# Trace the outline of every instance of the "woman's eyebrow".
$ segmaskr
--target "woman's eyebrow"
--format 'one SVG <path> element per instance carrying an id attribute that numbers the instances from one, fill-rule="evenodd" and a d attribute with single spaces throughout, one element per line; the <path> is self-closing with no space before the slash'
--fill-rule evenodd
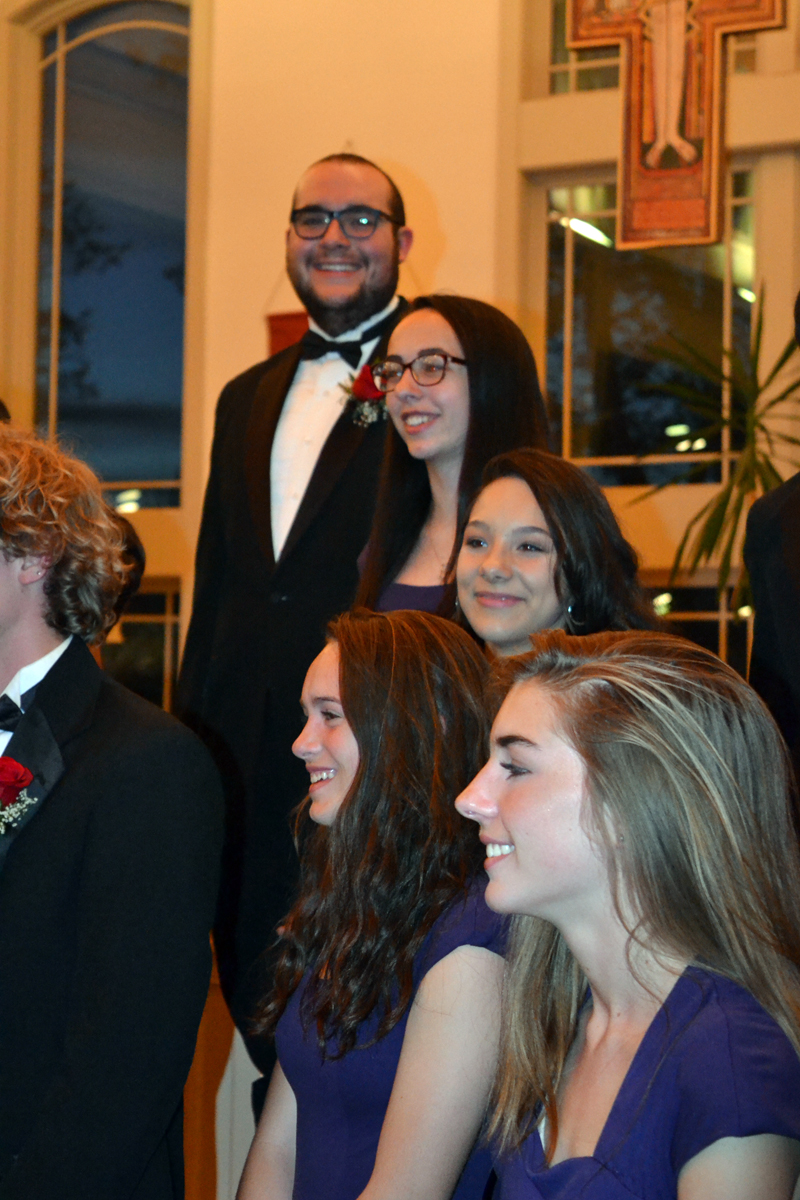
<path id="1" fill-rule="evenodd" d="M 538 749 L 539 744 L 520 734 L 515 734 L 511 733 L 495 739 L 497 745 L 502 748 L 507 748 L 516 745 L 520 745 Z"/>

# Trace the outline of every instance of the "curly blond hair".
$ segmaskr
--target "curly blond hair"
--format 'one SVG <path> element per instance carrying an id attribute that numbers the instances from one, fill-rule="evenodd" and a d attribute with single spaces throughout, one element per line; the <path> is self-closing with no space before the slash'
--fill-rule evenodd
<path id="1" fill-rule="evenodd" d="M 44 616 L 48 625 L 61 634 L 74 634 L 89 642 L 100 641 L 115 621 L 114 605 L 124 586 L 129 569 L 124 557 L 123 536 L 112 509 L 104 501 L 98 479 L 86 465 L 55 446 L 19 429 L 0 426 L 0 547 L 7 560 L 38 555 L 50 560 L 44 587 L 47 607 Z"/>

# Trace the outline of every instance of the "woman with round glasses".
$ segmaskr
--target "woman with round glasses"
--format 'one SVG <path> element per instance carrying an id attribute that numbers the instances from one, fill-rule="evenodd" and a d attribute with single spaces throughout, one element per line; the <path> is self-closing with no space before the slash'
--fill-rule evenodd
<path id="1" fill-rule="evenodd" d="M 744 680 L 715 656 L 680 638 L 650 633 L 609 633 L 577 638 L 553 630 L 537 638 L 532 651 L 499 664 L 498 683 L 505 698 L 493 725 L 490 760 L 456 802 L 460 813 L 478 822 L 486 853 L 487 903 L 513 919 L 507 958 L 500 1071 L 492 1106 L 500 1200 L 794 1200 L 800 1178 L 800 867 L 784 744 L 764 705 Z"/>
<path id="2" fill-rule="evenodd" d="M 480 479 L 481 469 L 495 454 L 520 446 L 546 446 L 546 418 L 533 355 L 521 329 L 495 307 L 474 299 L 447 295 L 420 296 L 392 333 L 386 359 L 374 369 L 375 385 L 384 392 L 390 421 L 376 508 L 357 603 L 381 610 L 413 608 L 452 614 L 455 595 L 445 584 L 458 524 Z"/>
<path id="3" fill-rule="evenodd" d="M 521 449 L 497 456 L 484 469 L 481 486 L 462 527 L 456 570 L 458 600 L 463 617 L 493 655 L 506 656 L 529 651 L 531 636 L 547 628 L 563 628 L 581 636 L 602 631 L 657 628 L 661 625 L 637 577 L 638 557 L 624 536 L 602 490 L 588 474 L 561 458 L 538 449 Z"/>
<path id="4" fill-rule="evenodd" d="M 484 904 L 478 841 L 455 811 L 454 800 L 485 758 L 489 740 L 485 696 L 487 662 L 472 639 L 452 622 L 421 612 L 377 613 L 358 609 L 333 621 L 329 642 L 308 670 L 302 698 L 308 722 L 292 748 L 309 770 L 309 797 L 297 820 L 303 873 L 299 898 L 283 924 L 281 957 L 262 1017 L 262 1028 L 275 1031 L 279 1061 L 239 1191 L 239 1200 L 481 1200 L 492 1168 L 487 1148 L 476 1144 L 496 1064 L 505 923 Z"/>

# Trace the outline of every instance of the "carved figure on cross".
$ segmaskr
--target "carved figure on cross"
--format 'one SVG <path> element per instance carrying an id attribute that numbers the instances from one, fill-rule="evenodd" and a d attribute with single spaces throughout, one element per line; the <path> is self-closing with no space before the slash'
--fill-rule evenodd
<path id="1" fill-rule="evenodd" d="M 623 143 L 619 166 L 620 195 L 617 244 L 620 248 L 717 241 L 720 229 L 722 154 L 722 123 L 724 106 L 723 37 L 728 33 L 778 27 L 785 23 L 785 0 L 577 0 L 570 0 L 570 46 L 577 48 L 622 43 Z"/>

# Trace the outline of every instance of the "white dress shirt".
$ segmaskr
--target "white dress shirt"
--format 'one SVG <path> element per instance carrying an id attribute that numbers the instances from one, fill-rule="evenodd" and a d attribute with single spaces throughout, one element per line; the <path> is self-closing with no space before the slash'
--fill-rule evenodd
<path id="1" fill-rule="evenodd" d="M 341 385 L 348 383 L 368 360 L 378 342 L 377 338 L 363 343 L 358 367 L 354 369 L 336 353 L 328 353 L 317 359 L 300 361 L 275 430 L 270 461 L 270 491 L 272 536 L 275 559 L 279 558 L 324 444 L 341 414 L 345 398 Z M 395 297 L 386 308 L 358 326 L 330 340 L 334 342 L 357 340 L 373 325 L 379 323 L 397 307 L 400 298 Z M 309 328 L 325 337 L 329 336 L 310 319 Z"/>
<path id="2" fill-rule="evenodd" d="M 41 658 L 21 668 L 13 677 L 2 694 L 8 695 L 19 707 L 22 696 L 41 681 L 65 651 L 72 640 L 70 635 L 57 647 Z M 0 755 L 3 755 L 11 739 L 13 731 L 0 730 Z"/>

